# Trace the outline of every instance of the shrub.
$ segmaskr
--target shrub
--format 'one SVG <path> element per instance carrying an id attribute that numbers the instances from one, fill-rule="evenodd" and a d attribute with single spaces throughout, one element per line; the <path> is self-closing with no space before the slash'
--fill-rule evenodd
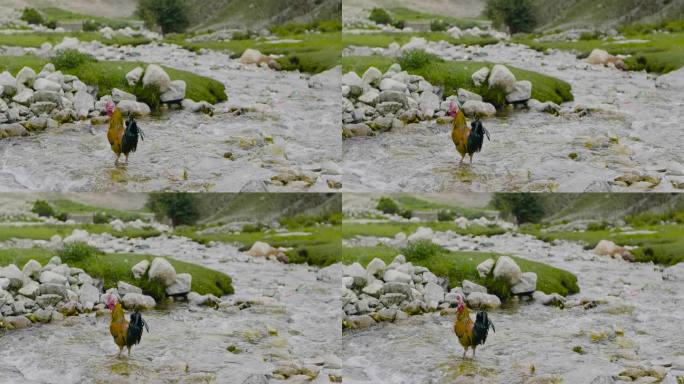
<path id="1" fill-rule="evenodd" d="M 392 24 L 395 28 L 404 30 L 403 29 L 405 28 L 405 21 L 403 20 L 397 20 Z"/>
<path id="2" fill-rule="evenodd" d="M 55 20 L 49 20 L 44 24 L 46 28 L 53 29 L 53 30 L 57 28 L 57 21 Z"/>
<path id="3" fill-rule="evenodd" d="M 137 97 L 137 101 L 142 102 L 148 105 L 152 111 L 157 111 L 161 103 L 160 99 L 161 97 L 161 93 L 159 87 L 155 85 L 143 86 L 142 82 L 139 82 L 130 92 Z"/>
<path id="4" fill-rule="evenodd" d="M 440 210 L 438 213 L 438 221 L 443 221 L 441 222 L 449 221 L 453 221 L 456 215 L 453 211 L 449 210 Z"/>
<path id="5" fill-rule="evenodd" d="M 267 227 L 260 223 L 256 223 L 258 224 L 245 224 L 242 228 L 242 232 L 247 233 L 252 233 L 261 232 L 261 230 Z"/>
<path id="6" fill-rule="evenodd" d="M 399 213 L 400 216 L 407 219 L 411 219 L 412 217 L 412 211 L 410 210 L 401 210 Z"/>
<path id="7" fill-rule="evenodd" d="M 62 249 L 58 252 L 58 256 L 63 260 L 61 261 L 68 264 L 71 263 L 78 262 L 82 261 L 91 256 L 104 253 L 98 249 L 83 242 L 72 242 L 70 243 L 66 243 Z"/>
<path id="8" fill-rule="evenodd" d="M 158 219 L 166 217 L 170 219 L 174 227 L 180 225 L 192 225 L 196 223 L 200 216 L 198 205 L 199 201 L 195 194 L 191 193 L 151 193 L 146 205 L 149 210 L 155 213 Z"/>
<path id="9" fill-rule="evenodd" d="M 56 214 L 56 210 L 45 200 L 36 200 L 34 203 L 31 211 L 36 214 L 42 217 L 52 217 Z"/>
<path id="10" fill-rule="evenodd" d="M 174 33 L 181 33 L 185 31 L 190 24 L 189 16 L 191 12 L 187 0 L 139 0 L 136 13 L 148 26 L 155 24 L 161 27 L 163 34 Z"/>
<path id="11" fill-rule="evenodd" d="M 431 31 L 438 32 L 442 31 L 446 31 L 449 27 L 448 23 L 442 20 L 432 20 L 430 24 Z"/>
<path id="12" fill-rule="evenodd" d="M 69 49 L 60 52 L 53 57 L 52 58 L 52 62 L 57 70 L 67 69 L 71 69 L 76 68 L 86 63 L 92 62 L 96 62 L 96 59 L 92 56 L 88 54 L 82 53 L 77 50 L 73 49 Z"/>
<path id="13" fill-rule="evenodd" d="M 53 217 L 58 220 L 64 222 L 68 220 L 68 214 L 64 212 L 56 212 L 54 216 Z"/>
<path id="14" fill-rule="evenodd" d="M 392 18 L 389 14 L 388 12 L 381 8 L 373 8 L 368 19 L 378 24 L 385 25 L 393 24 L 392 23 Z"/>
<path id="15" fill-rule="evenodd" d="M 520 33 L 528 33 L 533 31 L 537 24 L 537 21 L 532 2 L 532 0 L 487 0 L 485 11 L 485 16 L 492 20 L 495 26 L 507 26 L 511 34 Z"/>
<path id="16" fill-rule="evenodd" d="M 102 24 L 94 20 L 84 20 L 82 23 L 82 30 L 86 32 L 90 32 L 97 31 L 102 28 Z"/>
<path id="17" fill-rule="evenodd" d="M 415 261 L 424 260 L 436 255 L 443 253 L 445 249 L 429 240 L 419 240 L 414 242 L 409 243 L 406 247 L 402 249 L 402 252 L 406 257 L 408 261 Z"/>
<path id="18" fill-rule="evenodd" d="M 24 8 L 21 15 L 20 19 L 30 24 L 37 25 L 42 25 L 46 22 L 43 16 L 40 12 L 33 8 Z"/>
<path id="19" fill-rule="evenodd" d="M 231 40 L 247 40 L 251 39 L 252 35 L 250 31 L 236 31 L 232 36 Z"/>
<path id="20" fill-rule="evenodd" d="M 492 201 L 492 205 L 504 215 L 513 216 L 516 220 L 518 224 L 531 223 L 537 223 L 544 217 L 544 209 L 541 202 L 541 197 L 532 193 L 496 193 Z"/>
<path id="21" fill-rule="evenodd" d="M 443 60 L 437 56 L 433 54 L 428 53 L 423 50 L 419 50 L 414 50 L 403 51 L 402 56 L 398 60 L 398 62 L 404 70 L 416 70 L 422 68 L 427 65 L 433 62 L 439 62 Z"/>
<path id="22" fill-rule="evenodd" d="M 602 222 L 592 222 L 587 225 L 587 230 L 590 231 L 602 231 L 607 229 L 610 225 L 609 223 L 605 221 L 600 221 Z"/>
<path id="23" fill-rule="evenodd" d="M 392 199 L 388 197 L 381 197 L 377 205 L 376 209 L 386 214 L 398 214 L 400 211 L 398 204 Z"/>
<path id="24" fill-rule="evenodd" d="M 601 34 L 597 31 L 593 31 L 589 32 L 581 32 L 579 40 L 584 41 L 595 40 L 600 38 Z"/>
<path id="25" fill-rule="evenodd" d="M 98 212 L 94 214 L 93 219 L 93 223 L 98 224 L 106 224 L 110 222 L 113 218 L 111 215 L 105 212 Z"/>

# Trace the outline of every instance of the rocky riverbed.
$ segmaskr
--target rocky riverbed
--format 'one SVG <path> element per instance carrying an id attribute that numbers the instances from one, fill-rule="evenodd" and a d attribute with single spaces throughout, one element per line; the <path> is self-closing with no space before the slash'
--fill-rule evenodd
<path id="1" fill-rule="evenodd" d="M 218 309 L 179 303 L 143 312 L 151 332 L 143 335 L 142 343 L 134 349 L 131 358 L 116 358 L 118 350 L 108 332 L 109 316 L 98 317 L 94 314 L 68 317 L 62 321 L 5 333 L 0 339 L 0 373 L 4 379 L 19 383 L 144 382 L 161 383 L 176 379 L 181 375 L 191 381 L 204 382 L 256 383 L 279 382 L 287 378 L 291 382 L 326 383 L 341 377 L 340 346 L 340 316 L 339 293 L 341 269 L 334 267 L 321 270 L 303 265 L 289 265 L 266 259 L 249 256 L 230 245 L 221 244 L 201 245 L 183 237 L 166 236 L 144 239 L 120 239 L 105 235 L 88 235 L 86 242 L 107 252 L 132 252 L 167 256 L 201 265 L 229 274 L 232 278 L 236 294 L 222 298 Z M 4 242 L 3 247 L 49 246 L 51 242 L 23 240 Z"/>
<path id="2" fill-rule="evenodd" d="M 295 72 L 279 72 L 241 63 L 227 54 L 210 51 L 194 53 L 174 45 L 156 44 L 133 47 L 110 47 L 97 42 L 79 43 L 78 48 L 103 60 L 138 60 L 151 63 L 158 63 L 217 79 L 225 84 L 229 101 L 216 105 L 213 116 L 186 111 L 171 111 L 160 116 L 140 119 L 139 124 L 145 133 L 145 138 L 127 166 L 115 167 L 112 153 L 106 138 L 106 125 L 92 126 L 88 123 L 65 124 L 32 137 L 11 138 L 0 141 L 0 189 L 8 191 L 48 189 L 64 191 L 101 190 L 147 191 L 164 189 L 202 191 L 329 191 L 341 188 L 342 175 L 337 163 L 341 160 L 339 127 L 340 115 L 339 86 L 340 72 L 336 68 L 313 77 Z M 22 54 L 34 49 L 4 48 L 7 54 Z"/>
<path id="3" fill-rule="evenodd" d="M 482 47 L 453 46 L 445 42 L 426 42 L 421 48 L 449 60 L 478 60 L 507 64 L 557 77 L 570 83 L 576 101 L 563 104 L 558 116 L 540 112 L 513 112 L 500 114 L 483 122 L 492 135 L 492 142 L 485 142 L 482 154 L 477 154 L 473 166 L 458 166 L 459 157 L 450 138 L 451 126 L 437 124 L 436 120 L 408 125 L 372 138 L 356 138 L 343 141 L 343 167 L 346 189 L 357 191 L 391 191 L 397 189 L 428 192 L 461 190 L 476 191 L 506 190 L 511 191 L 673 191 L 684 187 L 683 159 L 675 144 L 684 139 L 678 122 L 684 108 L 677 87 L 656 87 L 656 77 L 645 73 L 625 72 L 612 66 L 590 65 L 567 52 L 553 51 L 544 54 L 521 45 L 504 43 Z M 397 55 L 397 47 L 383 48 L 355 47 L 344 51 L 346 55 Z"/>
<path id="4" fill-rule="evenodd" d="M 684 275 L 673 269 L 667 270 L 649 263 L 630 263 L 619 258 L 600 256 L 576 243 L 559 241 L 549 244 L 529 236 L 512 233 L 490 237 L 461 236 L 447 232 L 436 232 L 433 236 L 435 242 L 452 250 L 477 250 L 504 253 L 549 264 L 576 274 L 581 292 L 567 298 L 565 309 L 543 305 L 536 301 L 504 304 L 500 309 L 490 310 L 490 318 L 496 326 L 496 333 L 490 333 L 485 346 L 478 349 L 477 358 L 462 360 L 462 350 L 452 330 L 453 316 L 441 316 L 438 312 L 416 316 L 393 323 L 384 323 L 362 330 L 346 331 L 343 336 L 343 358 L 345 382 L 354 383 L 390 382 L 395 383 L 593 383 L 654 382 L 677 383 L 676 377 L 684 375 L 684 361 L 680 347 L 684 339 L 678 329 L 684 314 L 681 307 L 684 297 Z M 370 245 L 374 242 L 399 243 L 406 240 L 365 238 L 355 240 L 348 245 Z M 583 302 L 593 305 L 574 305 Z"/>

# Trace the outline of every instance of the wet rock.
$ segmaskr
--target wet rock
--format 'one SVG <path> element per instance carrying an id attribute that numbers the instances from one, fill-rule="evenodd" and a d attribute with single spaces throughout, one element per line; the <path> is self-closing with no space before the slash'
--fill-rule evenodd
<path id="1" fill-rule="evenodd" d="M 143 260 L 136 264 L 132 267 L 131 271 L 136 279 L 138 279 L 145 275 L 149 267 L 150 263 L 148 260 Z"/>
<path id="2" fill-rule="evenodd" d="M 537 274 L 533 272 L 526 272 L 522 274 L 520 282 L 511 287 L 511 292 L 516 295 L 519 294 L 532 293 L 536 290 L 537 282 Z"/>
<path id="3" fill-rule="evenodd" d="M 31 321 L 25 316 L 21 315 L 22 316 L 9 316 L 5 318 L 5 321 L 9 324 L 15 329 L 21 329 L 29 327 L 31 325 Z"/>
<path id="4" fill-rule="evenodd" d="M 496 64 L 492 69 L 488 80 L 489 88 L 499 88 L 505 91 L 506 94 L 513 92 L 516 84 L 516 79 L 512 72 L 504 65 Z"/>
<path id="5" fill-rule="evenodd" d="M 264 64 L 273 69 L 278 69 L 277 63 L 272 57 L 263 54 L 259 51 L 254 49 L 246 49 L 243 53 L 239 60 L 241 64 L 250 65 L 259 65 Z"/>
<path id="6" fill-rule="evenodd" d="M 489 258 L 478 265 L 476 268 L 480 277 L 484 278 L 490 274 L 495 264 L 495 263 L 494 259 L 490 258 Z"/>
<path id="7" fill-rule="evenodd" d="M 494 278 L 499 279 L 504 279 L 513 285 L 519 283 L 522 276 L 522 272 L 519 267 L 513 259 L 507 256 L 500 256 L 497 260 L 494 268 L 493 273 Z"/>
<path id="8" fill-rule="evenodd" d="M 248 255 L 256 257 L 267 257 L 278 253 L 278 250 L 267 243 L 259 241 L 256 241 L 252 246 L 247 253 Z"/>
<path id="9" fill-rule="evenodd" d="M 170 102 L 179 101 L 184 99 L 186 94 L 186 82 L 182 80 L 175 80 L 170 82 L 169 89 L 168 91 L 161 94 L 160 98 L 161 102 L 167 103 Z"/>
<path id="10" fill-rule="evenodd" d="M 33 313 L 33 318 L 38 322 L 42 323 L 46 323 L 50 322 L 52 315 L 52 310 L 48 309 L 39 309 Z"/>
<path id="11" fill-rule="evenodd" d="M 557 293 L 547 294 L 541 291 L 535 291 L 533 295 L 533 299 L 538 302 L 544 305 L 556 305 L 565 303 L 565 298 L 561 295 Z"/>
<path id="12" fill-rule="evenodd" d="M 367 315 L 360 315 L 358 316 L 351 316 L 347 317 L 347 321 L 349 325 L 353 328 L 360 329 L 367 328 L 377 323 L 371 316 Z"/>
<path id="13" fill-rule="evenodd" d="M 16 84 L 20 84 L 28 86 L 32 86 L 36 75 L 35 71 L 32 68 L 28 67 L 24 67 L 17 73 L 16 80 Z"/>
<path id="14" fill-rule="evenodd" d="M 22 272 L 15 264 L 11 264 L 3 268 L 0 268 L 0 278 L 5 278 L 9 280 L 9 287 L 12 289 L 18 289 L 22 287 L 26 278 Z"/>
<path id="15" fill-rule="evenodd" d="M 378 317 L 380 321 L 394 321 L 395 318 L 397 313 L 397 310 L 393 308 L 385 308 L 378 311 Z"/>
<path id="16" fill-rule="evenodd" d="M 674 280 L 680 281 L 684 281 L 684 262 L 682 262 L 670 267 L 664 269 L 661 277 L 665 280 L 676 281 Z"/>
<path id="17" fill-rule="evenodd" d="M 127 309 L 147 309 L 154 308 L 156 304 L 155 300 L 150 296 L 145 295 L 136 293 L 128 293 L 122 297 L 123 306 Z"/>
<path id="18" fill-rule="evenodd" d="M 116 103 L 121 102 L 119 101 L 126 100 L 137 101 L 137 97 L 134 95 L 124 91 L 117 88 L 113 88 L 111 92 L 112 100 Z"/>
<path id="19" fill-rule="evenodd" d="M 201 306 L 208 306 L 212 307 L 217 308 L 221 302 L 219 298 L 211 294 L 201 295 L 196 292 L 190 292 L 187 296 L 188 302 L 194 305 Z"/>
<path id="20" fill-rule="evenodd" d="M 590 64 L 606 64 L 617 61 L 617 58 L 606 51 L 601 49 L 594 49 L 590 54 L 584 61 Z"/>
<path id="21" fill-rule="evenodd" d="M 530 99 L 532 94 L 532 82 L 525 80 L 521 81 L 516 81 L 513 88 L 513 91 L 506 95 L 506 101 L 509 103 L 513 103 L 524 102 Z"/>
<path id="22" fill-rule="evenodd" d="M 621 251 L 621 247 L 618 246 L 613 242 L 609 240 L 601 240 L 595 247 L 592 251 L 598 255 L 611 256 Z"/>
<path id="23" fill-rule="evenodd" d="M 56 273 L 52 271 L 43 271 L 40 275 L 39 281 L 44 284 L 54 284 L 63 285 L 67 283 L 67 278 L 60 274 Z"/>
<path id="24" fill-rule="evenodd" d="M 171 296 L 176 295 L 186 294 L 190 292 L 191 288 L 192 276 L 188 273 L 181 273 L 177 274 L 175 282 L 170 286 L 166 288 L 166 294 Z"/>
<path id="25" fill-rule="evenodd" d="M 165 287 L 167 287 L 174 283 L 176 278 L 176 272 L 173 266 L 164 258 L 156 257 L 152 262 L 148 272 L 149 280 L 157 280 L 163 283 Z"/>
<path id="26" fill-rule="evenodd" d="M 84 119 L 88 117 L 90 111 L 93 110 L 95 101 L 92 95 L 84 90 L 78 90 L 74 96 L 74 106 L 76 114 L 79 119 Z"/>
<path id="27" fill-rule="evenodd" d="M 132 86 L 136 85 L 140 80 L 143 76 L 144 70 L 142 67 L 137 67 L 127 73 L 125 77 L 129 85 Z"/>
<path id="28" fill-rule="evenodd" d="M 143 293 L 142 289 L 138 287 L 123 281 L 118 281 L 117 286 L 117 291 L 119 295 L 125 295 L 128 293 L 136 293 L 141 294 Z"/>
<path id="29" fill-rule="evenodd" d="M 463 280 L 462 285 L 463 292 L 466 296 L 470 294 L 471 293 L 476 292 L 487 293 L 487 288 L 483 286 L 477 284 L 468 280 Z"/>
<path id="30" fill-rule="evenodd" d="M 470 117 L 478 116 L 481 117 L 488 117 L 492 116 L 496 114 L 496 108 L 492 104 L 484 102 L 473 100 L 469 100 L 463 104 L 462 108 L 465 114 Z"/>
<path id="31" fill-rule="evenodd" d="M 167 92 L 170 88 L 171 79 L 164 69 L 158 65 L 154 64 L 149 64 L 146 69 L 142 81 L 144 87 L 152 86 L 156 86 L 161 93 Z"/>
<path id="32" fill-rule="evenodd" d="M 466 300 L 470 308 L 487 308 L 492 309 L 497 308 L 501 305 L 501 301 L 497 296 L 485 293 L 479 292 L 474 292 L 467 296 Z"/>
<path id="33" fill-rule="evenodd" d="M 140 117 L 149 115 L 151 112 L 150 108 L 147 104 L 130 100 L 122 100 L 117 106 L 124 115 L 128 114 L 132 114 L 135 116 Z"/>
<path id="34" fill-rule="evenodd" d="M 5 137 L 13 137 L 26 136 L 29 134 L 27 130 L 21 124 L 17 123 L 13 123 L 9 124 L 0 124 L 0 138 Z"/>

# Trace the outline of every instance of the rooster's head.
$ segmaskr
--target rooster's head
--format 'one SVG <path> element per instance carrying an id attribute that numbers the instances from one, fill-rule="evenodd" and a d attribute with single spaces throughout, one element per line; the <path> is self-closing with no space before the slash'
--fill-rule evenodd
<path id="1" fill-rule="evenodd" d="M 458 312 L 462 312 L 465 307 L 465 303 L 462 295 L 460 294 L 459 293 L 456 297 L 457 309 Z"/>
<path id="2" fill-rule="evenodd" d="M 111 117 L 116 106 L 114 102 L 112 100 L 108 100 L 106 104 L 106 112 L 108 117 Z"/>
<path id="3" fill-rule="evenodd" d="M 110 310 L 110 311 L 113 310 L 117 303 L 118 302 L 116 296 L 110 293 L 107 297 L 106 300 L 106 308 Z"/>
<path id="4" fill-rule="evenodd" d="M 455 118 L 459 111 L 459 108 L 456 102 L 451 102 L 449 106 L 448 115 L 452 117 L 453 118 Z"/>

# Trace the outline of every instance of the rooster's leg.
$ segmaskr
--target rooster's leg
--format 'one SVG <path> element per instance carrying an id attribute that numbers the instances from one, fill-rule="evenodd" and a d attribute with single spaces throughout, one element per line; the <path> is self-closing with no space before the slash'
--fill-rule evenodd
<path id="1" fill-rule="evenodd" d="M 115 161 L 115 165 L 118 165 L 120 156 L 120 154 L 117 154 L 116 157 Z"/>
<path id="2" fill-rule="evenodd" d="M 123 352 L 123 347 L 120 347 L 120 349 L 118 355 L 119 356 L 121 356 L 122 350 Z"/>
<path id="3" fill-rule="evenodd" d="M 465 157 L 465 155 L 462 155 L 462 157 L 459 163 L 460 164 L 462 164 Z"/>
<path id="4" fill-rule="evenodd" d="M 475 359 L 475 355 L 476 347 L 473 347 L 473 359 Z"/>
<path id="5" fill-rule="evenodd" d="M 132 347 L 128 346 L 128 356 L 130 356 L 131 352 L 131 348 Z"/>
<path id="6" fill-rule="evenodd" d="M 472 164 L 473 159 L 473 155 L 472 154 L 468 155 L 470 156 L 470 164 Z"/>
<path id="7" fill-rule="evenodd" d="M 467 348 L 464 348 L 463 359 L 465 359 L 466 358 Z"/>
<path id="8" fill-rule="evenodd" d="M 128 164 L 128 156 L 130 155 L 126 154 L 125 155 L 125 164 Z"/>

